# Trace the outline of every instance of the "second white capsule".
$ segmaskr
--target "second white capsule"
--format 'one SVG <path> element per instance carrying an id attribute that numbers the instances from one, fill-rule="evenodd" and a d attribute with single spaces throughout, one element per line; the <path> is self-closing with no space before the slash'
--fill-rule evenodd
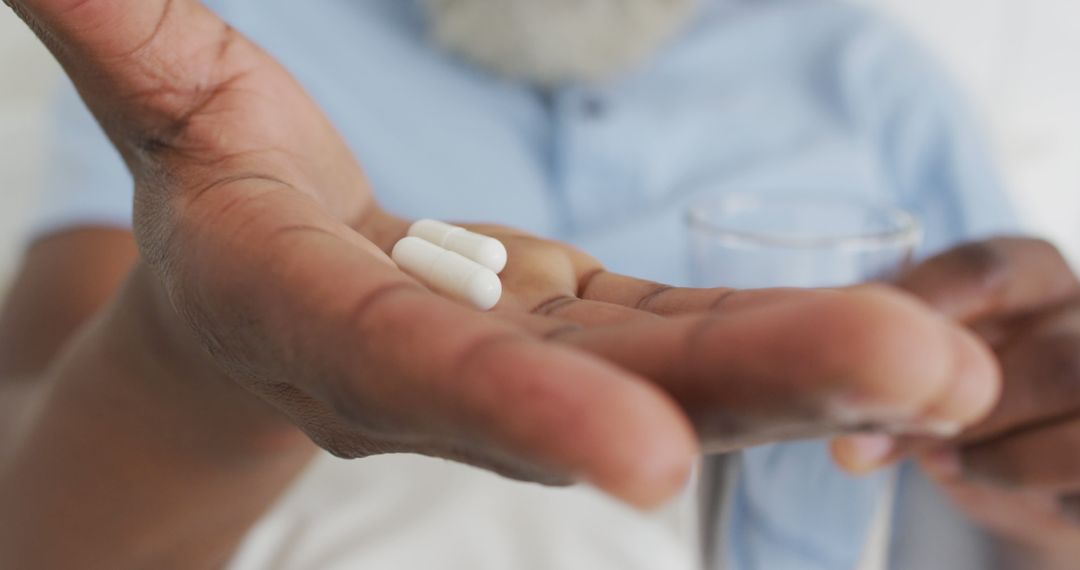
<path id="1" fill-rule="evenodd" d="M 440 292 L 470 303 L 481 310 L 489 310 L 497 304 L 502 294 L 502 284 L 497 274 L 490 269 L 471 260 L 456 252 L 445 249 L 418 237 L 405 237 L 397 243 L 392 252 L 392 259 L 399 267 Z"/>
<path id="2" fill-rule="evenodd" d="M 501 241 L 491 237 L 473 232 L 461 227 L 430 219 L 424 219 L 413 223 L 408 232 L 409 236 L 418 237 L 468 258 L 484 266 L 498 274 L 505 268 L 508 260 L 507 250 Z"/>

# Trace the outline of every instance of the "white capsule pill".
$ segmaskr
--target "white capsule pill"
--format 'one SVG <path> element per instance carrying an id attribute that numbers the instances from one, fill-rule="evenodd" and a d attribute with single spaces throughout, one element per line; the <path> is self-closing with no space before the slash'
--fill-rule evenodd
<path id="1" fill-rule="evenodd" d="M 434 244 L 462 255 L 488 268 L 498 274 L 506 267 L 508 257 L 506 248 L 500 241 L 492 237 L 472 232 L 464 228 L 429 219 L 416 221 L 410 228 L 407 235 L 421 238 Z"/>
<path id="2" fill-rule="evenodd" d="M 433 289 L 445 294 L 470 303 L 481 310 L 489 310 L 497 304 L 502 295 L 502 285 L 498 275 L 491 270 L 455 252 L 445 249 L 418 237 L 406 237 L 397 243 L 392 252 L 392 258 L 399 267 L 425 283 Z"/>

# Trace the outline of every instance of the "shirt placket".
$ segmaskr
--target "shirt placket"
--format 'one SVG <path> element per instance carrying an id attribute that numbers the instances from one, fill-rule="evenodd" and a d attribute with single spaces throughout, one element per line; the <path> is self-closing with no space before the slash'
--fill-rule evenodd
<path id="1" fill-rule="evenodd" d="M 554 158 L 555 184 L 566 210 L 564 218 L 570 233 L 587 232 L 631 214 L 639 205 L 642 196 L 640 171 L 641 165 L 636 161 L 634 152 L 635 138 L 621 119 L 618 99 L 615 93 L 583 88 L 567 88 L 555 94 L 553 110 L 556 125 Z"/>

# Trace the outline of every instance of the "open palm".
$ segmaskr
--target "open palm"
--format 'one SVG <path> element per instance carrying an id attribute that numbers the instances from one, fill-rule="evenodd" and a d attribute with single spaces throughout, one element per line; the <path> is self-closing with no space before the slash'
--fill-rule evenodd
<path id="1" fill-rule="evenodd" d="M 990 355 L 971 337 L 906 298 L 875 286 L 845 291 L 734 291 L 676 289 L 606 272 L 595 260 L 566 246 L 499 227 L 475 226 L 507 243 L 510 254 L 503 301 L 491 313 L 481 313 L 430 292 L 396 268 L 385 254 L 409 224 L 378 208 L 359 164 L 321 111 L 282 67 L 195 0 L 8 0 L 52 48 L 125 158 L 136 180 L 136 234 L 145 264 L 164 288 L 176 313 L 228 375 L 284 412 L 322 447 L 348 458 L 401 450 L 457 459 L 518 477 L 551 482 L 583 478 L 632 503 L 653 505 L 681 488 L 698 449 L 694 427 L 710 449 L 727 450 L 756 443 L 876 427 L 907 431 L 974 422 L 996 398 L 996 375 Z"/>

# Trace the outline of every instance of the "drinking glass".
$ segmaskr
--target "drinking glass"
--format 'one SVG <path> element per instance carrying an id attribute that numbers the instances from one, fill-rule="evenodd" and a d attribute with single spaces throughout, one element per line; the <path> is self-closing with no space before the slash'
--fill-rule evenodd
<path id="1" fill-rule="evenodd" d="M 922 238 L 922 227 L 912 214 L 890 204 L 855 195 L 799 193 L 728 194 L 701 198 L 691 204 L 687 214 L 691 275 L 695 286 L 749 289 L 772 287 L 835 287 L 891 277 L 910 265 Z M 716 504 L 705 504 L 705 533 L 713 542 L 725 533 L 715 531 L 726 526 L 726 504 L 733 491 L 740 459 L 707 461 L 701 476 L 705 500 Z M 881 496 L 874 522 L 863 548 L 863 558 L 858 570 L 884 568 L 895 483 L 895 472 L 886 475 L 886 492 Z M 773 459 L 762 459 L 761 450 L 754 450 L 743 460 L 751 470 L 764 464 L 777 465 Z M 716 560 L 721 544 L 706 544 L 706 560 Z"/>
<path id="2" fill-rule="evenodd" d="M 704 198 L 691 205 L 687 218 L 689 228 L 692 276 L 696 286 L 747 288 L 778 287 L 834 287 L 888 277 L 910 263 L 922 237 L 921 227 L 913 215 L 898 207 L 864 198 L 839 195 L 802 194 L 732 194 Z"/>

